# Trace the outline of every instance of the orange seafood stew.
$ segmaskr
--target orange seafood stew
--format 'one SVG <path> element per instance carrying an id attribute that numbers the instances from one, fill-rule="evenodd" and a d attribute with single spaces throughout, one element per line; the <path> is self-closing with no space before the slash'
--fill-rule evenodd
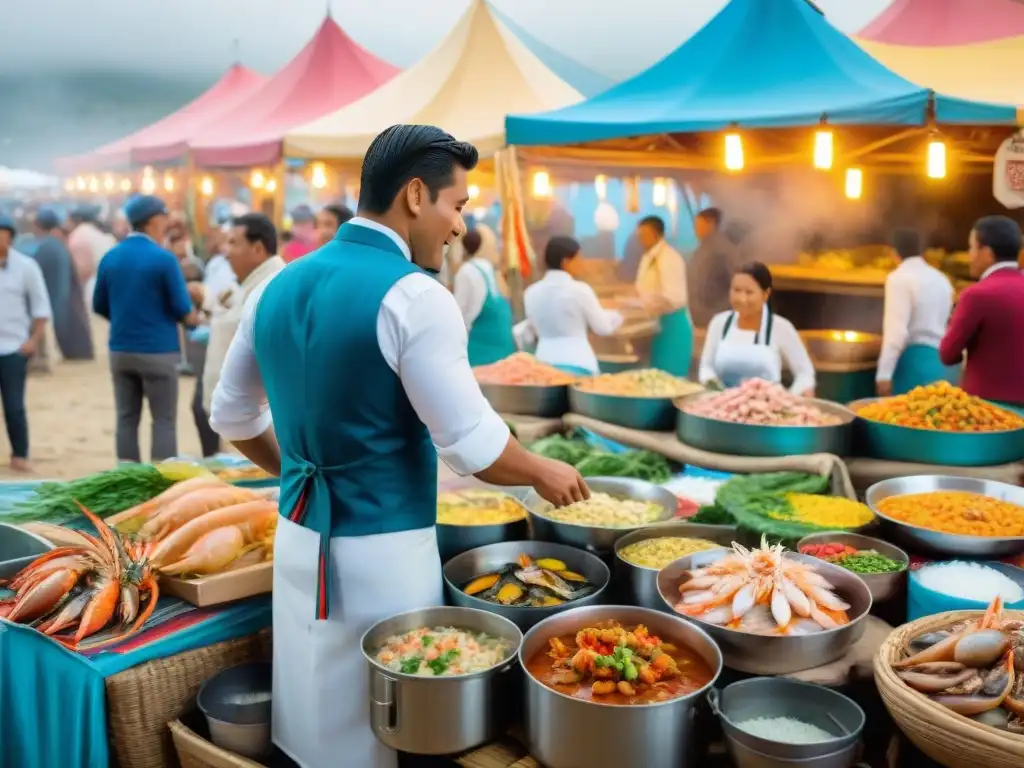
<path id="1" fill-rule="evenodd" d="M 625 705 L 657 703 L 686 695 L 702 688 L 713 679 L 713 672 L 705 661 L 693 652 L 650 634 L 645 625 L 638 625 L 630 631 L 612 619 L 574 633 L 549 639 L 549 649 L 539 651 L 527 664 L 528 672 L 540 682 L 556 691 L 576 698 L 607 704 Z"/>

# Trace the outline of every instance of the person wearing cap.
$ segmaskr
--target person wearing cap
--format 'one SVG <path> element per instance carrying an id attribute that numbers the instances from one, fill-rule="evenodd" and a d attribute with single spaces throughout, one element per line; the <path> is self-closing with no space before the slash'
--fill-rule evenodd
<path id="1" fill-rule="evenodd" d="M 44 207 L 36 214 L 34 225 L 37 241 L 34 257 L 42 271 L 50 300 L 53 332 L 62 357 L 66 360 L 94 360 L 94 353 L 89 316 L 84 300 L 84 296 L 69 250 L 59 235 L 62 219 L 53 208 Z"/>
<path id="2" fill-rule="evenodd" d="M 310 205 L 303 204 L 296 207 L 291 213 L 292 224 L 291 229 L 291 240 L 283 247 L 281 255 L 286 263 L 293 261 L 311 252 L 318 247 L 317 230 L 317 219 Z"/>
<path id="3" fill-rule="evenodd" d="M 29 432 L 25 399 L 26 384 L 29 362 L 44 337 L 46 322 L 51 316 L 51 309 L 42 270 L 33 259 L 13 249 L 12 244 L 16 231 L 13 219 L 0 212 L 0 399 L 11 449 L 10 468 L 16 472 L 31 472 L 29 461 Z"/>
<path id="4" fill-rule="evenodd" d="M 177 455 L 176 423 L 179 382 L 177 367 L 180 361 L 179 324 L 196 325 L 197 319 L 177 258 L 162 246 L 170 217 L 163 201 L 151 195 L 140 195 L 129 200 L 125 207 L 125 214 L 132 228 L 131 234 L 104 257 L 99 266 L 93 300 L 93 310 L 110 322 L 109 347 L 116 411 L 116 450 L 119 461 L 141 462 L 138 433 L 144 399 L 148 402 L 152 423 L 152 461 L 159 461 Z"/>
<path id="5" fill-rule="evenodd" d="M 117 242 L 114 236 L 106 233 L 97 226 L 96 221 L 100 211 L 99 206 L 83 204 L 74 208 L 68 217 L 71 227 L 68 237 L 67 243 L 77 274 L 79 284 L 82 288 L 87 306 L 91 304 L 98 264 L 103 257 Z"/>
<path id="6" fill-rule="evenodd" d="M 375 623 L 395 613 L 443 605 L 443 583 L 436 534 L 438 456 L 457 472 L 499 485 L 534 486 L 540 496 L 559 506 L 588 497 L 588 488 L 575 468 L 525 450 L 483 396 L 467 360 L 467 329 L 454 298 L 433 276 L 441 266 L 445 246 L 463 231 L 462 211 L 469 202 L 467 174 L 477 163 L 478 150 L 433 126 L 395 125 L 371 142 L 362 166 L 358 212 L 327 245 L 281 270 L 253 292 L 246 304 L 213 396 L 211 423 L 247 457 L 281 480 L 280 510 L 274 546 L 272 730 L 275 744 L 304 768 L 397 768 L 398 755 L 379 741 L 370 726 L 369 679 L 359 637 Z"/>

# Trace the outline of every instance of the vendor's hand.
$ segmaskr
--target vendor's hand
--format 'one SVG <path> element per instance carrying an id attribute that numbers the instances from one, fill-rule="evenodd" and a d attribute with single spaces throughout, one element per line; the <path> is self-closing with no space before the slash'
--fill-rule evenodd
<path id="1" fill-rule="evenodd" d="M 30 358 L 37 352 L 37 342 L 32 338 L 28 338 L 21 346 L 18 351 L 24 358 Z"/>
<path id="2" fill-rule="evenodd" d="M 568 464 L 555 460 L 542 457 L 538 457 L 539 464 L 533 486 L 537 493 L 545 500 L 559 507 L 590 498 L 590 491 L 580 473 L 573 467 Z"/>
<path id="3" fill-rule="evenodd" d="M 191 300 L 196 304 L 203 304 L 205 296 L 205 288 L 203 284 L 199 282 L 187 282 L 187 289 Z"/>
<path id="4" fill-rule="evenodd" d="M 876 393 L 878 397 L 890 397 L 892 394 L 892 381 L 876 381 Z"/>

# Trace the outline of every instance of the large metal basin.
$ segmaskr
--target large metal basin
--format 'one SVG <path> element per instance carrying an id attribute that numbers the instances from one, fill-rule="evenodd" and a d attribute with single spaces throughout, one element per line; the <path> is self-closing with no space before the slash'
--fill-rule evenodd
<path id="1" fill-rule="evenodd" d="M 988 496 L 1024 507 L 1024 488 L 991 480 L 941 475 L 920 475 L 885 480 L 870 486 L 865 495 L 865 501 L 875 513 L 885 531 L 912 550 L 937 555 L 1001 559 L 1024 551 L 1024 537 L 984 537 L 960 535 L 941 532 L 901 522 L 885 515 L 878 508 L 879 502 L 889 497 L 938 491 L 964 491 Z"/>
<path id="2" fill-rule="evenodd" d="M 857 417 L 854 427 L 855 450 L 858 454 L 884 460 L 952 466 L 991 466 L 1016 462 L 1024 459 L 1024 429 L 982 433 L 955 433 L 898 426 Z M 852 402 L 848 406 L 855 412 L 878 399 L 872 398 Z"/>
<path id="3" fill-rule="evenodd" d="M 436 755 L 454 754 L 477 747 L 504 734 L 514 714 L 507 705 L 515 695 L 514 680 L 522 634 L 512 622 L 496 614 L 465 607 L 436 607 L 399 614 L 377 623 L 364 634 L 360 644 L 370 673 L 370 725 L 377 739 L 391 748 L 415 754 Z M 506 659 L 491 669 L 471 674 L 449 677 L 419 677 L 392 671 L 377 662 L 374 656 L 389 636 L 424 627 L 448 626 L 485 633 L 507 640 L 514 648 Z"/>
<path id="4" fill-rule="evenodd" d="M 689 649 L 701 657 L 711 668 L 713 676 L 708 685 L 688 695 L 660 703 L 634 706 L 601 704 L 573 698 L 543 685 L 527 672 L 526 676 L 526 741 L 531 755 L 548 768 L 673 768 L 704 764 L 700 756 L 695 754 L 694 720 L 698 703 L 720 674 L 722 667 L 722 654 L 707 633 L 675 616 L 643 608 L 620 606 L 591 606 L 563 612 L 536 625 L 526 635 L 520 650 L 520 660 L 524 667 L 537 653 L 546 653 L 549 639 L 555 636 L 572 633 L 598 622 L 613 619 L 627 626 L 643 623 L 653 634 Z"/>
<path id="5" fill-rule="evenodd" d="M 570 407 L 573 412 L 608 423 L 633 429 L 649 431 L 667 431 L 672 429 L 675 417 L 672 398 L 627 397 L 584 392 L 576 385 L 569 387 L 569 397 Z"/>
<path id="6" fill-rule="evenodd" d="M 799 541 L 796 548 L 799 553 L 805 546 L 837 543 L 853 547 L 859 550 L 873 550 L 890 559 L 903 564 L 903 570 L 889 573 L 865 573 L 857 574 L 868 586 L 875 604 L 885 601 L 905 591 L 910 561 L 908 554 L 897 546 L 883 540 L 845 531 L 830 531 L 807 535 Z"/>
<path id="7" fill-rule="evenodd" d="M 835 403 L 818 399 L 807 399 L 806 403 L 843 419 L 839 425 L 822 427 L 802 426 L 762 426 L 721 421 L 687 413 L 684 407 L 702 398 L 712 397 L 717 393 L 699 393 L 676 400 L 677 414 L 676 433 L 679 440 L 689 446 L 710 452 L 729 455 L 770 457 L 824 453 L 844 456 L 849 454 L 851 443 L 851 426 L 855 416 L 848 408 Z"/>
<path id="8" fill-rule="evenodd" d="M 856 574 L 816 558 L 787 551 L 784 557 L 810 565 L 834 586 L 836 593 L 852 606 L 849 610 L 850 622 L 836 629 L 801 636 L 791 635 L 767 636 L 743 632 L 714 625 L 694 617 L 681 617 L 694 623 L 706 632 L 719 644 L 727 667 L 741 672 L 764 675 L 781 675 L 822 666 L 842 657 L 862 635 L 866 627 L 864 620 L 873 605 L 869 588 Z M 658 590 L 667 609 L 673 613 L 679 594 L 678 587 L 686 571 L 709 565 L 729 553 L 723 549 L 697 553 L 680 559 L 663 569 L 658 575 Z"/>
<path id="9" fill-rule="evenodd" d="M 481 490 L 494 490 L 508 495 L 523 508 L 523 519 L 506 523 L 487 525 L 466 525 L 436 524 L 436 532 L 439 552 L 442 564 L 460 553 L 491 544 L 507 541 L 524 540 L 530 538 L 528 511 L 519 498 L 505 489 L 482 487 Z M 458 490 L 469 490 L 468 486 Z"/>
<path id="10" fill-rule="evenodd" d="M 482 547 L 462 553 L 444 564 L 443 573 L 448 601 L 455 605 L 492 612 L 510 620 L 524 631 L 554 614 L 578 607 L 601 603 L 610 580 L 610 569 L 596 556 L 580 549 L 565 545 L 541 541 L 511 541 Z M 507 564 L 516 562 L 520 554 L 525 554 L 533 559 L 554 558 L 563 561 L 569 569 L 585 577 L 595 589 L 589 595 L 558 606 L 539 607 L 506 606 L 493 603 L 465 593 L 462 587 L 475 577 L 495 571 Z"/>
<path id="11" fill-rule="evenodd" d="M 569 411 L 568 386 L 532 386 L 485 384 L 481 383 L 479 388 L 495 411 L 503 413 L 555 418 Z"/>
<path id="12" fill-rule="evenodd" d="M 848 364 L 877 362 L 881 350 L 882 340 L 881 335 L 848 330 L 828 330 L 819 330 L 801 331 L 800 335 L 814 363 Z"/>
<path id="13" fill-rule="evenodd" d="M 620 553 L 624 548 L 641 541 L 665 537 L 681 537 L 707 540 L 727 548 L 736 540 L 737 530 L 735 526 L 709 525 L 684 522 L 670 522 L 639 529 L 620 538 L 615 544 L 614 577 L 617 591 L 626 602 L 655 610 L 664 611 L 665 605 L 658 592 L 657 581 L 659 570 L 636 565 L 624 559 Z"/>
<path id="14" fill-rule="evenodd" d="M 618 539 L 631 532 L 648 526 L 613 528 L 573 524 L 547 517 L 545 513 L 551 507 L 533 492 L 527 499 L 526 504 L 529 511 L 534 539 L 559 543 L 585 550 L 601 556 L 611 554 Z M 658 485 L 634 479 L 611 477 L 590 477 L 585 480 L 592 491 L 605 493 L 617 498 L 654 502 L 662 506 L 662 514 L 655 522 L 668 521 L 676 515 L 678 508 L 678 499 L 672 492 Z"/>

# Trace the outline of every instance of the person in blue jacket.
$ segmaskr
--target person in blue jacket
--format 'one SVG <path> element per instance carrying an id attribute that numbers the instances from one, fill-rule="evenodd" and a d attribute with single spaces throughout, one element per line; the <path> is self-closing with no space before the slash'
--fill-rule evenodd
<path id="1" fill-rule="evenodd" d="M 125 205 L 125 214 L 132 229 L 128 237 L 109 251 L 100 263 L 93 298 L 93 311 L 110 321 L 109 354 L 116 410 L 116 449 L 118 461 L 141 462 L 138 437 L 143 401 L 147 400 L 152 420 L 152 461 L 159 461 L 177 455 L 176 427 L 179 386 L 178 364 L 180 360 L 178 324 L 197 325 L 197 319 L 177 258 L 162 246 L 169 219 L 165 203 L 155 196 L 139 195 Z"/>

